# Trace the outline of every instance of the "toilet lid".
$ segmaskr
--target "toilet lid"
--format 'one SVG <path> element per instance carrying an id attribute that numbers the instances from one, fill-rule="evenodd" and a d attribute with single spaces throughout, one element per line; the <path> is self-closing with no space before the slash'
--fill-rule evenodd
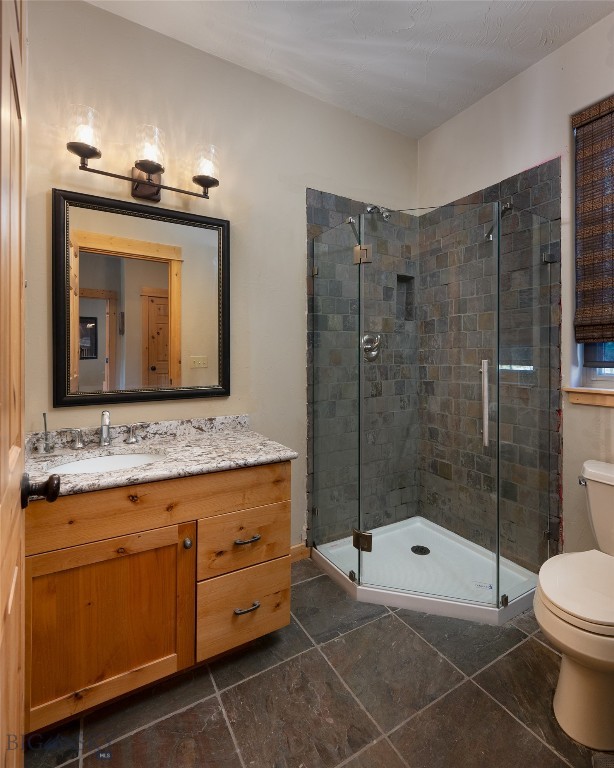
<path id="1" fill-rule="evenodd" d="M 541 567 L 539 574 L 539 584 L 544 595 L 553 604 L 566 613 L 592 624 L 614 627 L 614 557 L 596 550 L 558 555 L 545 562 Z"/>

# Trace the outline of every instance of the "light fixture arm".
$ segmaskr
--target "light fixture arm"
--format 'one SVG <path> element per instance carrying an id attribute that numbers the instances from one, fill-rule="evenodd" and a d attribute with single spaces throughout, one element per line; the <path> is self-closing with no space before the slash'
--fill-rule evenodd
<path id="1" fill-rule="evenodd" d="M 90 167 L 87 162 L 87 158 L 81 158 L 79 168 L 81 170 L 96 174 L 118 179 L 128 181 L 132 184 L 142 184 L 157 188 L 188 195 L 198 197 L 209 199 L 208 188 L 218 186 L 219 182 L 210 185 L 210 187 L 204 187 L 202 192 L 195 192 L 169 186 L 147 178 L 140 179 L 137 181 L 131 177 L 101 170 Z"/>

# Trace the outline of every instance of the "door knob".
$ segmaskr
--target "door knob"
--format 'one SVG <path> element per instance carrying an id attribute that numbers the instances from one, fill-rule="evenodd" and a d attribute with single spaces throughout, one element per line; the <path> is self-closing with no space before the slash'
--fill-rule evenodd
<path id="1" fill-rule="evenodd" d="M 28 473 L 23 473 L 21 481 L 21 508 L 25 509 L 28 505 L 30 497 L 38 496 L 43 497 L 50 503 L 55 501 L 58 497 L 60 489 L 60 476 L 56 474 L 51 474 L 46 481 L 36 482 L 31 482 Z"/>

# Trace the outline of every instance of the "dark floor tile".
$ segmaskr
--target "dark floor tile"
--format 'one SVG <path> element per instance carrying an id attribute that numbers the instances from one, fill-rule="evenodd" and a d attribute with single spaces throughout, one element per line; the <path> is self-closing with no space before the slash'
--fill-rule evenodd
<path id="1" fill-rule="evenodd" d="M 540 629 L 533 635 L 534 639 L 538 640 L 547 646 L 559 656 L 561 655 L 560 650 L 554 647 L 550 641 Z"/>
<path id="2" fill-rule="evenodd" d="M 207 666 L 202 666 L 188 672 L 163 681 L 100 709 L 84 718 L 84 752 L 88 752 L 133 731 L 213 694 L 214 688 Z"/>
<path id="3" fill-rule="evenodd" d="M 388 615 L 362 627 L 322 646 L 322 650 L 335 668 L 363 705 L 384 731 L 388 731 L 452 688 L 464 679 L 459 672 L 396 616 Z"/>
<path id="4" fill-rule="evenodd" d="M 295 562 L 291 565 L 291 584 L 294 585 L 311 578 L 322 575 L 322 572 L 318 566 L 309 557 Z"/>
<path id="5" fill-rule="evenodd" d="M 176 715 L 170 717 L 91 754 L 83 760 L 83 768 L 169 768 L 240 768 L 241 764 L 229 730 L 217 699 L 210 699 Z"/>
<path id="6" fill-rule="evenodd" d="M 557 683 L 560 664 L 560 658 L 542 644 L 531 638 L 475 677 L 475 681 L 540 737 L 554 748 L 575 766 L 590 766 L 592 752 L 569 738 L 561 729 L 556 721 L 552 708 L 552 700 Z"/>
<path id="7" fill-rule="evenodd" d="M 510 623 L 529 635 L 530 635 L 537 631 L 539 627 L 532 609 L 527 611 L 514 618 Z"/>
<path id="8" fill-rule="evenodd" d="M 54 768 L 62 765 L 77 758 L 79 754 L 79 742 L 80 724 L 78 719 L 70 723 L 54 728 L 43 731 L 33 732 L 26 737 L 24 760 L 25 768 Z"/>
<path id="9" fill-rule="evenodd" d="M 219 689 L 225 688 L 252 676 L 313 646 L 312 642 L 302 629 L 298 625 L 292 618 L 290 625 L 260 638 L 249 645 L 234 653 L 226 656 L 210 665 L 210 670 Z"/>
<path id="10" fill-rule="evenodd" d="M 292 612 L 312 638 L 319 643 L 330 640 L 377 617 L 389 613 L 385 607 L 356 601 L 346 594 L 344 590 L 336 584 L 327 576 L 322 577 L 299 584 L 292 589 Z"/>
<path id="11" fill-rule="evenodd" d="M 311 768 L 331 768 L 360 750 L 381 734 L 340 681 L 318 650 L 313 649 L 223 692 L 221 698 L 246 765 L 255 768 L 297 768 L 304 766 Z"/>
<path id="12" fill-rule="evenodd" d="M 516 768 L 523 766 L 546 768 L 566 768 L 566 764 L 471 681 L 467 682 L 412 719 L 389 737 L 391 741 L 412 768 Z"/>
<path id="13" fill-rule="evenodd" d="M 386 740 L 382 739 L 381 741 L 369 747 L 357 756 L 345 764 L 344 768 L 405 768 L 405 764 Z"/>
<path id="14" fill-rule="evenodd" d="M 405 610 L 396 613 L 408 624 L 467 675 L 473 674 L 526 638 L 526 634 L 512 626 L 498 627 L 460 619 L 432 615 Z"/>

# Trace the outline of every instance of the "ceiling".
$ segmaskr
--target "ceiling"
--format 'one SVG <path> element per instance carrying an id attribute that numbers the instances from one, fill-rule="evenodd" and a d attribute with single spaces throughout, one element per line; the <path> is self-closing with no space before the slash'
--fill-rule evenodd
<path id="1" fill-rule="evenodd" d="M 90 0 L 96 6 L 408 136 L 420 138 L 614 11 L 614 0 L 334 0 Z"/>

